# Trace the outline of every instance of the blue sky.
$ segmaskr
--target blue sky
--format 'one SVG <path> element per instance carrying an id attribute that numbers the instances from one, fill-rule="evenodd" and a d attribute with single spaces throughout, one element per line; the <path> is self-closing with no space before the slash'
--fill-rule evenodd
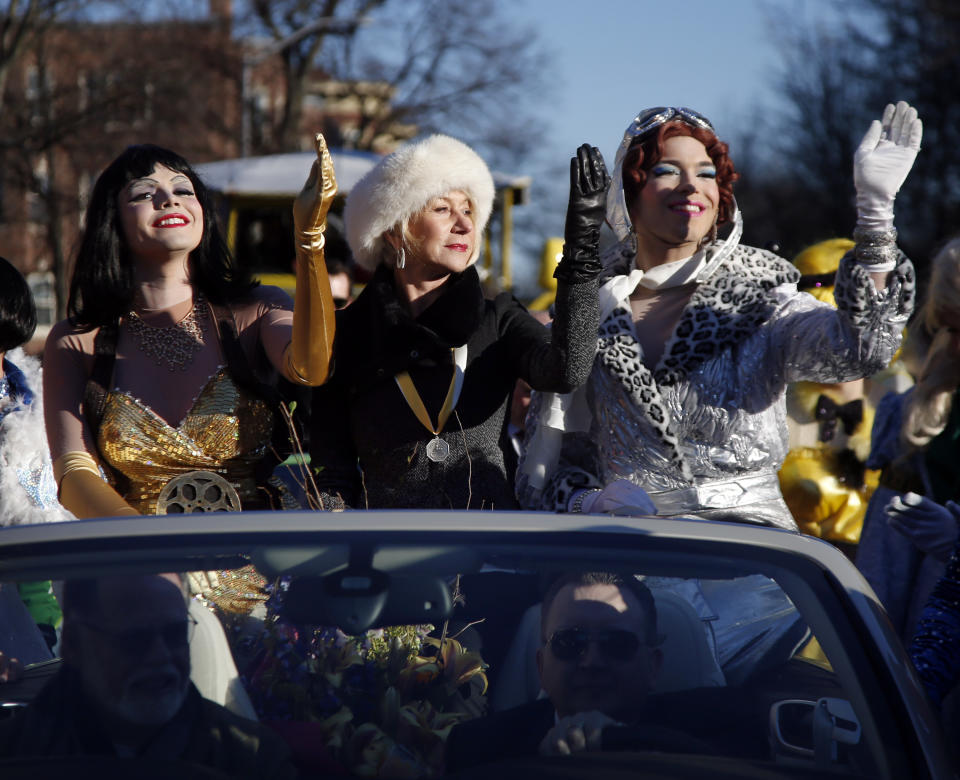
<path id="1" fill-rule="evenodd" d="M 568 161 L 581 143 L 588 142 L 600 149 L 609 167 L 626 126 L 641 109 L 661 105 L 688 106 L 710 118 L 722 139 L 731 142 L 731 153 L 736 161 L 736 138 L 762 119 L 764 111 L 777 104 L 774 76 L 781 64 L 778 35 L 797 25 L 827 24 L 836 19 L 835 0 L 575 0 L 514 0 L 512 13 L 519 23 L 529 23 L 552 50 L 555 63 L 551 101 L 544 101 L 542 120 L 545 147 L 542 157 L 550 161 L 550 169 L 513 171 L 535 176 L 533 195 L 545 205 L 546 219 L 537 226 L 548 235 L 562 235 L 568 180 Z M 516 281 L 522 288 L 534 282 L 537 259 L 530 257 L 516 241 Z"/>
<path id="2" fill-rule="evenodd" d="M 723 138 L 733 135 L 749 124 L 754 112 L 777 101 L 771 78 L 780 61 L 776 45 L 777 28 L 832 19 L 832 0 L 594 0 L 515 0 L 513 15 L 534 25 L 554 53 L 556 64 L 554 103 L 547 109 L 543 121 L 551 137 L 549 143 L 569 155 L 585 140 L 598 147 L 610 163 L 625 127 L 640 109 L 660 105 L 685 105 L 696 109 L 710 118 Z"/>

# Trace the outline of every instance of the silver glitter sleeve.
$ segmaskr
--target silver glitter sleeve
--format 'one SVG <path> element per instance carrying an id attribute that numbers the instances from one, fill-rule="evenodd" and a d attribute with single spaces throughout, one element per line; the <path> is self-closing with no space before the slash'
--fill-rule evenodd
<path id="1" fill-rule="evenodd" d="M 900 346 L 903 329 L 913 309 L 915 298 L 915 282 L 912 264 L 903 253 L 898 253 L 897 264 L 885 289 L 877 290 L 868 271 L 856 261 L 852 252 L 843 258 L 837 273 L 834 290 L 837 310 L 806 295 L 785 294 L 782 307 L 766 327 L 772 328 L 768 354 L 773 368 L 782 359 L 782 377 L 787 382 L 802 380 L 821 382 L 844 382 L 874 374 L 887 366 Z"/>

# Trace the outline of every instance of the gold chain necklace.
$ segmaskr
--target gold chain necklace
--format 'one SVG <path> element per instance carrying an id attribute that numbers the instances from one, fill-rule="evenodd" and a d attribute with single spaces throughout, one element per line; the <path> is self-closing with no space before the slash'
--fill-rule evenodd
<path id="1" fill-rule="evenodd" d="M 198 294 L 192 308 L 180 321 L 170 326 L 158 327 L 147 324 L 133 309 L 127 314 L 127 324 L 136 341 L 139 350 L 155 361 L 158 366 L 166 365 L 172 373 L 177 370 L 185 371 L 197 351 L 203 346 L 207 311 L 203 296 Z"/>

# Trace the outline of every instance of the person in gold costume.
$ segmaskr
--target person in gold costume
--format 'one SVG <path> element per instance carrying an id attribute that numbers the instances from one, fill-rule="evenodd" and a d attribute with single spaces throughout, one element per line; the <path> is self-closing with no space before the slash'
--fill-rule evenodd
<path id="1" fill-rule="evenodd" d="M 80 518 L 163 513 L 160 496 L 173 480 L 200 472 L 222 490 L 223 509 L 270 507 L 262 465 L 270 450 L 276 407 L 273 380 L 277 373 L 298 385 L 320 385 L 328 378 L 334 330 L 333 305 L 324 259 L 325 216 L 337 191 L 332 162 L 322 135 L 316 135 L 317 160 L 294 206 L 297 275 L 296 302 L 278 288 L 255 285 L 233 261 L 218 227 L 208 190 L 185 159 L 173 152 L 153 145 L 130 146 L 103 171 L 93 188 L 70 287 L 67 319 L 55 325 L 46 343 L 44 392 L 46 426 L 61 503 Z"/>
<path id="2" fill-rule="evenodd" d="M 891 367 L 871 378 L 839 383 L 794 382 L 787 389 L 787 405 L 790 448 L 778 475 L 784 498 L 801 531 L 828 540 L 851 553 L 858 542 L 867 505 L 879 479 L 879 471 L 865 468 L 864 464 L 870 452 L 871 432 L 877 401 L 889 390 L 903 391 L 912 381 L 896 360 Z M 855 246 L 853 240 L 836 237 L 807 247 L 793 261 L 802 275 L 797 287 L 834 307 L 834 278 L 842 257 Z"/>

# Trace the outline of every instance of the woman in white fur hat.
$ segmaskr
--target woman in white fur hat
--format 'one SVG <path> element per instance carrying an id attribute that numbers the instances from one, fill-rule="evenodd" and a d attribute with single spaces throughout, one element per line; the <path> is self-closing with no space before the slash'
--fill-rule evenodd
<path id="1" fill-rule="evenodd" d="M 557 310 L 552 332 L 536 320 L 508 293 L 486 301 L 475 266 L 494 199 L 494 184 L 487 166 L 472 149 L 450 136 L 434 135 L 404 146 L 384 159 L 349 193 L 344 214 L 347 238 L 356 261 L 374 275 L 357 300 L 337 314 L 333 380 L 313 392 L 311 453 L 324 508 L 379 507 L 508 509 L 515 507 L 512 467 L 508 467 L 505 416 L 516 379 L 523 378 L 534 388 L 557 391 L 574 388 L 586 379 L 592 362 L 597 315 L 598 245 L 608 179 L 600 153 L 584 145 L 571 164 L 571 198 L 568 212 L 565 256 L 558 269 Z"/>

